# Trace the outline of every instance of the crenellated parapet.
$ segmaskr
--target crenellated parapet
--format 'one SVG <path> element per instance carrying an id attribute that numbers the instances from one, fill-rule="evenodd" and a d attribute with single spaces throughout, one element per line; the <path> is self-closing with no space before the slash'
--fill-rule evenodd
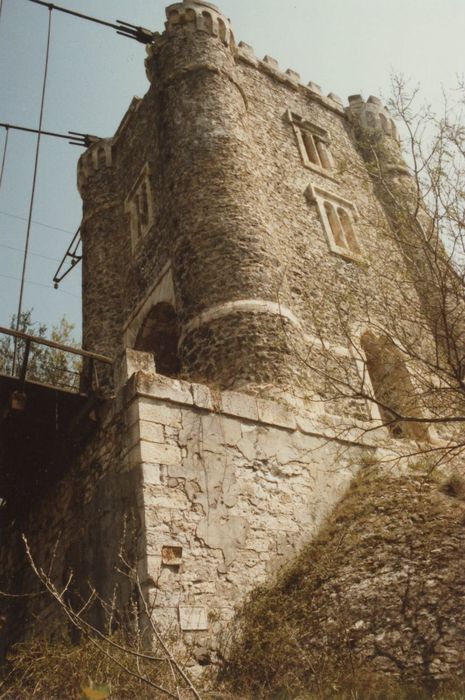
<path id="1" fill-rule="evenodd" d="M 197 0 L 183 0 L 183 2 L 171 5 L 166 8 L 166 14 L 167 20 L 165 24 L 166 33 L 170 34 L 182 30 L 204 32 L 219 38 L 225 45 L 234 48 L 235 44 L 231 25 L 229 20 L 223 16 L 217 7 L 213 4 Z"/>
<path id="2" fill-rule="evenodd" d="M 152 82 L 158 70 L 157 55 L 163 48 L 166 42 L 181 35 L 208 35 L 217 39 L 232 59 L 236 52 L 236 46 L 230 20 L 223 15 L 215 5 L 199 0 L 184 0 L 167 7 L 165 11 L 167 19 L 165 23 L 165 33 L 157 34 L 153 43 L 147 46 L 147 57 L 145 63 L 147 79 Z"/>
<path id="3" fill-rule="evenodd" d="M 388 109 L 378 97 L 370 96 L 366 102 L 361 95 L 351 95 L 349 99 L 349 105 L 346 109 L 346 115 L 354 127 L 354 135 L 360 146 L 365 159 L 371 162 L 373 158 L 373 146 L 376 142 L 376 160 L 378 165 L 382 164 L 384 176 L 395 178 L 406 176 L 410 178 L 411 172 L 403 157 L 400 138 L 396 125 Z"/>
<path id="4" fill-rule="evenodd" d="M 346 113 L 351 122 L 352 122 L 362 129 L 380 133 L 386 136 L 392 137 L 397 144 L 400 144 L 400 140 L 395 123 L 389 111 L 380 99 L 374 96 L 370 96 L 366 102 L 361 95 L 353 95 L 349 97 L 349 105 L 346 109 Z"/>
<path id="5" fill-rule="evenodd" d="M 255 53 L 253 47 L 240 40 L 236 50 L 236 60 L 250 65 L 271 77 L 277 81 L 288 86 L 292 90 L 297 91 L 304 95 L 309 99 L 317 102 L 332 111 L 340 114 L 344 114 L 344 110 L 343 103 L 340 97 L 331 92 L 325 97 L 321 87 L 316 83 L 310 80 L 306 85 L 302 82 L 300 74 L 296 71 L 290 68 L 283 70 L 276 59 L 266 54 L 261 61 Z"/>
<path id="6" fill-rule="evenodd" d="M 80 194 L 91 176 L 104 168 L 110 168 L 112 165 L 112 153 L 113 139 L 100 139 L 94 143 L 83 153 L 79 159 L 77 169 L 77 183 Z"/>

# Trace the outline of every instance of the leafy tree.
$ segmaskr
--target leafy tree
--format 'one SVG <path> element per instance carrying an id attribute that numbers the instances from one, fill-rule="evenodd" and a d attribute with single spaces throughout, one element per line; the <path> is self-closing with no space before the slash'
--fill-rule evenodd
<path id="1" fill-rule="evenodd" d="M 31 343 L 28 361 L 27 379 L 56 386 L 77 387 L 79 379 L 80 361 L 77 357 L 66 352 L 37 343 Z M 74 326 L 63 316 L 58 325 L 54 325 L 48 334 L 47 325 L 33 320 L 32 309 L 26 311 L 21 314 L 18 330 L 24 333 L 72 347 L 78 347 L 73 335 Z M 0 373 L 5 375 L 18 374 L 22 365 L 26 344 L 24 340 L 20 339 L 16 340 L 16 361 L 14 361 L 15 349 L 15 340 L 13 336 L 4 335 L 0 340 Z M 16 329 L 16 316 L 12 316 L 9 328 Z"/>

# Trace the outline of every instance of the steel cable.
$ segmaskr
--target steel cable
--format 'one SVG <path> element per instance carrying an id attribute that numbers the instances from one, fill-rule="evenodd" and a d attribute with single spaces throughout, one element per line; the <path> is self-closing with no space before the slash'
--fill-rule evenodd
<path id="1" fill-rule="evenodd" d="M 6 132 L 4 144 L 1 164 L 0 171 L 0 190 L 2 183 L 5 166 L 7 152 L 9 135 L 9 128 L 5 127 Z"/>
<path id="2" fill-rule="evenodd" d="M 33 209 L 35 196 L 38 167 L 42 127 L 43 121 L 45 97 L 48 73 L 50 47 L 52 18 L 52 8 L 49 9 L 46 51 L 40 110 L 38 130 L 36 145 L 34 167 L 28 218 L 25 245 L 22 270 L 20 291 L 16 321 L 16 331 L 20 328 L 25 281 L 29 246 L 31 230 Z M 13 375 L 15 372 L 15 368 L 17 356 L 17 344 L 15 343 L 13 359 Z"/>

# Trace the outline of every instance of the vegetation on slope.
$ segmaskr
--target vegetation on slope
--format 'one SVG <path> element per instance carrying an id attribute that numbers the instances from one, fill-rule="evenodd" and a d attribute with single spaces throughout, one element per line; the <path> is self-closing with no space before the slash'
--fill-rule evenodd
<path id="1" fill-rule="evenodd" d="M 463 557 L 465 550 L 465 511 L 463 479 L 455 475 L 442 484 L 432 477 L 419 472 L 401 476 L 377 470 L 359 477 L 333 514 L 318 538 L 307 546 L 298 558 L 271 584 L 254 591 L 240 613 L 223 678 L 235 697 L 256 698 L 359 698 L 363 700 L 436 697 L 465 699 L 465 627 Z"/>

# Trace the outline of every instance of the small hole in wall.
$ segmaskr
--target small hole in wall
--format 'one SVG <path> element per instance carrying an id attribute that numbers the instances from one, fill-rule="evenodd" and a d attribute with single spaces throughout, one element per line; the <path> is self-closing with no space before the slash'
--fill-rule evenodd
<path id="1" fill-rule="evenodd" d="M 183 550 L 181 546 L 173 546 L 162 546 L 162 565 L 177 568 L 181 566 L 182 562 L 182 558 Z"/>

